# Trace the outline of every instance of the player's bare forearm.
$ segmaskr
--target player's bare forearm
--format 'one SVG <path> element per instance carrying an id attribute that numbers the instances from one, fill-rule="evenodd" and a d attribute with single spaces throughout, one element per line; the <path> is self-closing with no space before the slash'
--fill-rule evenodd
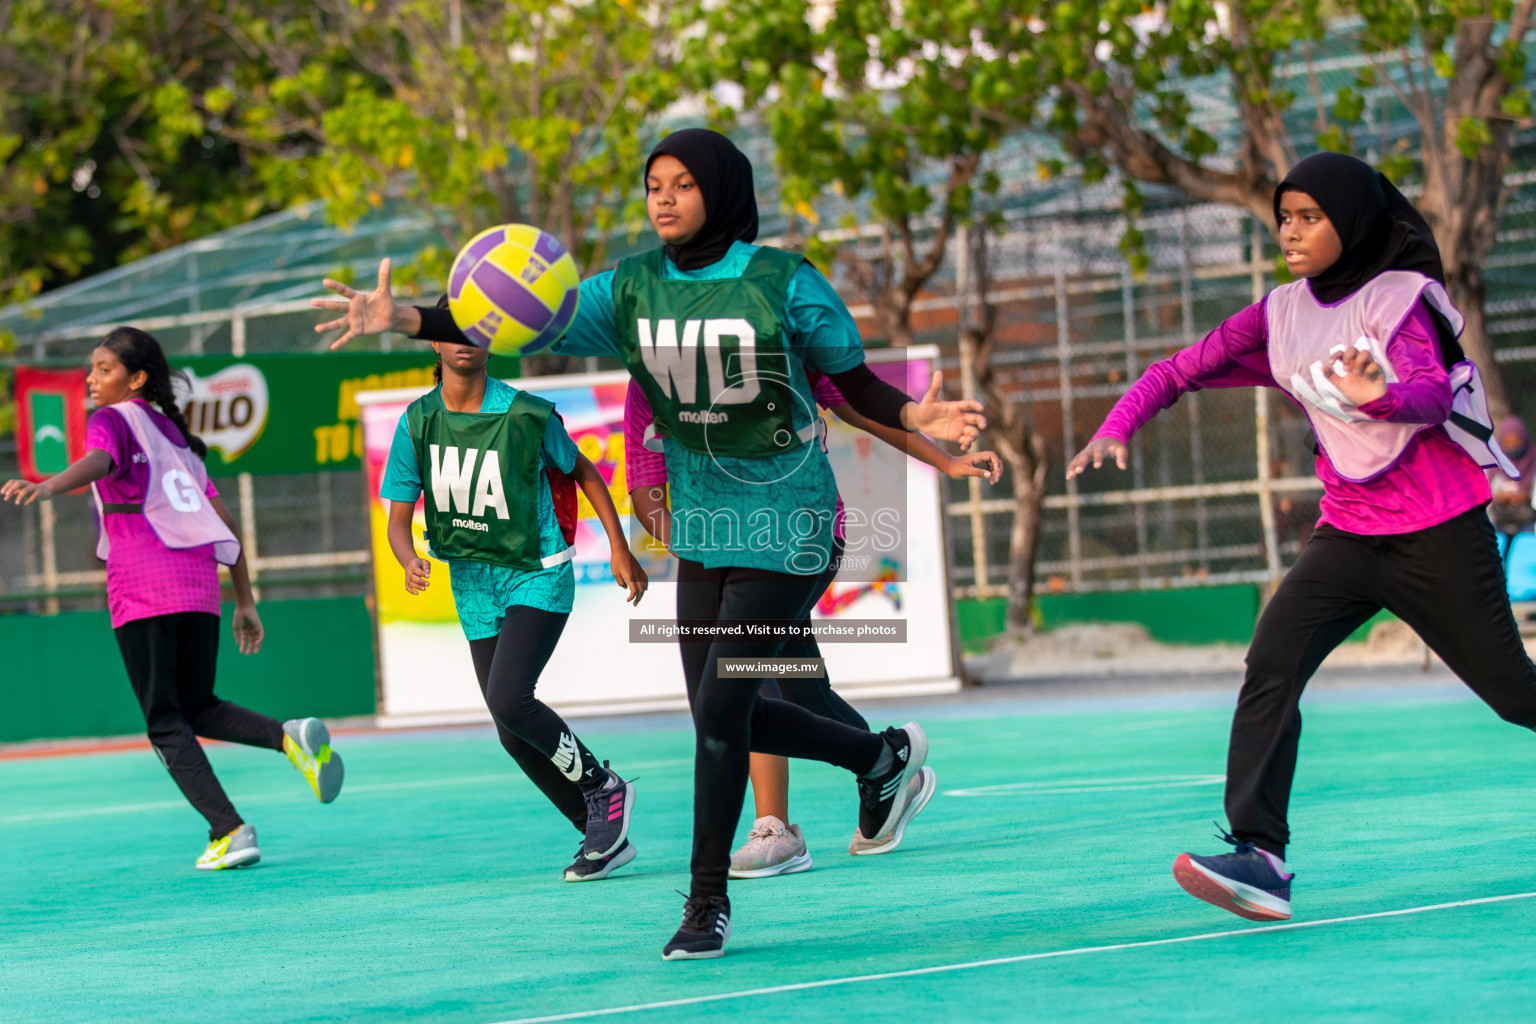
<path id="1" fill-rule="evenodd" d="M 99 449 L 91 449 L 81 458 L 56 475 L 38 484 L 18 480 L 8 481 L 0 491 L 5 500 L 11 500 L 18 504 L 29 504 L 37 500 L 49 500 L 60 494 L 65 494 L 104 478 L 113 470 L 113 461 L 107 453 Z"/>
<path id="2" fill-rule="evenodd" d="M 947 474 L 951 456 L 943 451 L 925 436 L 919 433 L 899 430 L 872 421 L 860 415 L 849 405 L 833 407 L 832 411 L 843 421 L 876 437 L 892 447 Z"/>
<path id="3" fill-rule="evenodd" d="M 412 531 L 415 507 L 413 502 L 390 501 L 387 536 L 391 551 L 402 568 L 408 568 L 418 557 L 415 547 Z"/>
<path id="4" fill-rule="evenodd" d="M 670 548 L 670 512 L 667 506 L 666 486 L 662 485 L 639 487 L 629 493 L 637 517 L 653 538 L 666 547 Z"/>
<path id="5" fill-rule="evenodd" d="M 255 604 L 254 594 L 249 575 L 246 553 L 242 543 L 240 554 L 235 564 L 229 567 L 230 578 L 237 606 L 247 607 Z M 222 499 L 216 496 L 209 499 L 212 507 L 233 535 L 239 539 L 240 533 L 238 525 Z"/>
<path id="6" fill-rule="evenodd" d="M 618 514 L 614 505 L 606 483 L 597 467 L 586 457 L 578 453 L 572 474 L 603 526 L 612 547 L 616 549 L 627 549 L 627 543 Z"/>

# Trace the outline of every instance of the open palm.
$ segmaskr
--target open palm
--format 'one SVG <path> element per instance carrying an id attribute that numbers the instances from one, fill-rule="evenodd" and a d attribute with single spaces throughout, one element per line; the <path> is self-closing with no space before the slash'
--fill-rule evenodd
<path id="1" fill-rule="evenodd" d="M 355 336 L 381 333 L 392 328 L 398 310 L 390 288 L 391 261 L 387 258 L 380 262 L 377 288 L 369 293 L 361 293 L 342 283 L 328 278 L 323 280 L 322 285 L 348 301 L 344 302 L 330 299 L 312 299 L 311 305 L 318 308 L 341 312 L 343 316 L 316 326 L 317 334 L 343 329 L 343 334 L 329 345 L 332 350 L 339 349 Z"/>
<path id="2" fill-rule="evenodd" d="M 975 400 L 945 401 L 938 398 L 942 388 L 943 374 L 936 371 L 933 375 L 929 389 L 920 402 L 907 406 L 908 414 L 907 426 L 931 437 L 957 442 L 962 448 L 969 447 L 977 438 L 986 425 L 982 404 Z"/>

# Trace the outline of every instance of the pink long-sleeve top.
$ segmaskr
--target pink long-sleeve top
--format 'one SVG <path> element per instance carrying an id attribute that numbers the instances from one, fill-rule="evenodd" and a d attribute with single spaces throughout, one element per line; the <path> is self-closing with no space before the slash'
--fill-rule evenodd
<path id="1" fill-rule="evenodd" d="M 1372 418 L 1393 422 L 1438 424 L 1417 433 L 1392 468 L 1368 482 L 1354 482 L 1339 476 L 1325 454 L 1319 454 L 1315 470 L 1324 487 L 1319 521 L 1352 533 L 1367 535 L 1401 534 L 1427 529 L 1490 501 L 1489 485 L 1479 465 L 1440 426 L 1451 410 L 1452 393 L 1442 360 L 1434 324 L 1421 301 L 1388 342 L 1386 354 L 1400 380 L 1388 385 L 1387 395 L 1357 408 Z M 1196 344 L 1152 365 L 1115 405 L 1095 435 L 1127 443 L 1132 435 L 1184 393 L 1202 389 L 1250 386 L 1279 387 L 1269 367 L 1266 303 L 1262 300 L 1231 317 Z"/>
<path id="2" fill-rule="evenodd" d="M 646 448 L 643 443 L 645 431 L 655 417 L 643 389 L 632 379 L 628 385 L 625 401 L 625 461 L 626 485 L 631 493 L 639 488 L 666 485 L 668 478 L 664 455 Z M 825 375 L 815 374 L 811 376 L 812 396 L 820 407 L 827 408 L 846 404 L 846 400 L 839 390 Z M 845 515 L 843 502 L 839 494 L 835 511 L 834 538 L 845 539 Z"/>

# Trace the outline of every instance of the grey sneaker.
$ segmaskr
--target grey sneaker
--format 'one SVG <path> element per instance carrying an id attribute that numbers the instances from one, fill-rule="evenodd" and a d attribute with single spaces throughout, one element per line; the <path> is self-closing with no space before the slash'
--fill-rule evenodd
<path id="1" fill-rule="evenodd" d="M 257 863 L 261 856 L 254 827 L 248 824 L 242 824 L 234 831 L 209 843 L 206 849 L 196 862 L 195 869 L 208 871 L 235 868 Z"/>
<path id="2" fill-rule="evenodd" d="M 813 863 L 798 825 L 786 825 L 778 817 L 770 815 L 755 820 L 746 843 L 732 855 L 729 873 L 730 878 L 739 879 L 762 878 L 788 873 L 802 872 L 811 868 Z"/>
<path id="3" fill-rule="evenodd" d="M 318 718 L 285 720 L 282 727 L 285 735 L 283 749 L 293 766 L 303 774 L 321 803 L 331 803 L 340 792 L 344 779 L 344 768 L 341 758 L 330 746 L 330 735 L 324 723 Z"/>
<path id="4" fill-rule="evenodd" d="M 896 821 L 889 833 L 882 833 L 874 839 L 866 839 L 861 829 L 856 829 L 849 846 L 849 854 L 854 855 L 874 855 L 892 852 L 901 843 L 907 823 L 927 805 L 936 788 L 936 775 L 932 768 L 924 766 L 908 782 L 905 806 L 900 819 Z"/>

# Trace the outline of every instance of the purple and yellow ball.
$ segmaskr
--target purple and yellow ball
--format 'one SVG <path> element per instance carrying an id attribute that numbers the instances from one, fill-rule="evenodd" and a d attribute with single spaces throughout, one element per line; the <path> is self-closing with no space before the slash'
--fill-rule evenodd
<path id="1" fill-rule="evenodd" d="M 456 257 L 449 276 L 449 307 L 456 324 L 472 343 L 500 355 L 529 354 L 543 350 L 561 338 L 574 319 L 579 299 L 580 275 L 572 257 L 557 239 L 533 226 L 514 224 L 493 227 L 475 236 Z"/>

